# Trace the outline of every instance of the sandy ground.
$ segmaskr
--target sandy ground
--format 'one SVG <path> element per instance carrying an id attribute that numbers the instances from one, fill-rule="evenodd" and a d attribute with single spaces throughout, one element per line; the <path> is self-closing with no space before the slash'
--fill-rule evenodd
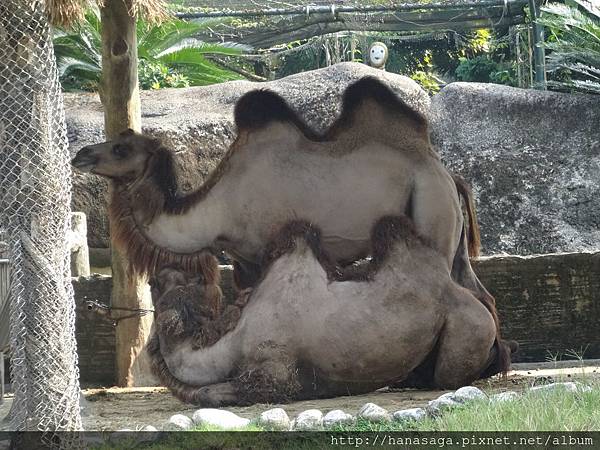
<path id="1" fill-rule="evenodd" d="M 191 414 L 196 408 L 178 401 L 165 388 L 123 388 L 84 388 L 83 416 L 84 428 L 88 430 L 108 431 L 125 428 L 138 429 L 146 425 L 152 425 L 159 429 L 163 428 L 170 416 L 176 413 Z M 354 415 L 364 403 L 373 402 L 391 411 L 413 407 L 423 406 L 430 400 L 438 397 L 443 391 L 411 390 L 381 390 L 367 395 L 297 402 L 285 405 L 269 405 L 259 404 L 248 407 L 235 407 L 227 409 L 243 417 L 253 418 L 266 409 L 276 406 L 282 406 L 291 417 L 306 409 L 316 408 L 325 412 L 335 409 L 341 409 Z M 590 360 L 581 362 L 570 362 L 523 364 L 515 364 L 514 369 L 505 380 L 497 378 L 480 381 L 474 384 L 489 393 L 510 390 L 521 390 L 533 384 L 595 378 L 600 379 L 600 360 Z M 9 395 L 0 406 L 0 418 L 6 419 L 13 400 Z M 9 430 L 7 421 L 3 420 L 0 424 L 0 431 Z"/>

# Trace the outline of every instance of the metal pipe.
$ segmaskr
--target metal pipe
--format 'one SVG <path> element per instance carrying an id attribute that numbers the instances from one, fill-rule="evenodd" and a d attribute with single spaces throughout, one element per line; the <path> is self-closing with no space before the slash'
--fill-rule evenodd
<path id="1" fill-rule="evenodd" d="M 534 76 L 534 88 L 542 90 L 546 89 L 545 58 L 545 51 L 541 44 L 544 42 L 544 31 L 542 26 L 538 23 L 539 13 L 535 0 L 528 0 L 529 2 L 530 11 L 532 22 L 533 48 Z"/>
<path id="2" fill-rule="evenodd" d="M 490 7 L 527 4 L 527 0 L 483 0 L 481 1 L 469 1 L 462 3 L 457 3 L 451 4 L 446 2 L 440 3 L 418 4 L 413 3 L 397 4 L 393 6 L 350 6 L 322 5 L 287 8 L 272 8 L 256 11 L 241 11 L 237 10 L 227 11 L 221 10 L 215 11 L 181 12 L 174 15 L 181 19 L 213 18 L 218 17 L 246 17 L 269 16 L 289 16 L 319 14 L 356 13 L 367 13 L 392 11 L 399 12 L 399 11 L 449 9 L 459 8 Z"/>

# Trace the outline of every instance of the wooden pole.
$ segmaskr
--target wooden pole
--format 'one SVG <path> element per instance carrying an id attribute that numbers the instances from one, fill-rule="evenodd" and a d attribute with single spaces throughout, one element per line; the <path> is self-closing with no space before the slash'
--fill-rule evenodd
<path id="1" fill-rule="evenodd" d="M 539 14 L 539 10 L 536 3 L 536 0 L 529 0 L 530 13 L 532 22 L 533 51 L 534 69 L 534 87 L 537 89 L 546 90 L 545 58 L 545 52 L 542 46 L 544 39 L 544 32 L 543 27 L 538 22 Z"/>
<path id="2" fill-rule="evenodd" d="M 105 0 L 101 10 L 102 32 L 102 79 L 100 89 L 100 96 L 105 110 L 105 131 L 107 139 L 112 139 L 127 128 L 141 131 L 141 115 L 137 68 L 138 59 L 137 54 L 136 20 L 131 15 L 131 0 Z M 150 372 L 144 348 L 152 322 L 152 317 L 148 315 L 120 321 L 116 327 L 116 377 L 117 385 L 125 387 L 155 384 Z M 112 245 L 112 256 L 113 290 L 111 300 L 112 306 L 139 309 L 151 309 L 152 305 L 146 280 L 127 277 L 127 257 Z"/>

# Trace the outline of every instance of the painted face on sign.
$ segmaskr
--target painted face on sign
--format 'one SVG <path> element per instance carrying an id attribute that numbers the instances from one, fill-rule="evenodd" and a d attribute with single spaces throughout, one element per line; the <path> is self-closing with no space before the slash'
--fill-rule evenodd
<path id="1" fill-rule="evenodd" d="M 388 50 L 384 43 L 376 42 L 371 45 L 369 52 L 369 56 L 370 64 L 374 67 L 379 68 L 383 68 L 387 60 L 388 54 Z"/>

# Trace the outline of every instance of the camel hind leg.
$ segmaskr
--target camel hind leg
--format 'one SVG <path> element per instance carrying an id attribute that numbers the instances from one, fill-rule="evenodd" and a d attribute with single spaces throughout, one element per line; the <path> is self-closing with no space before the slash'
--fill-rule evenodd
<path id="1" fill-rule="evenodd" d="M 449 310 L 445 324 L 438 343 L 438 350 L 433 377 L 434 384 L 439 388 L 454 389 L 471 383 L 477 379 L 489 364 L 490 357 L 497 335 L 495 322 L 487 309 L 479 302 L 475 301 L 467 290 L 456 287 L 456 298 Z"/>

